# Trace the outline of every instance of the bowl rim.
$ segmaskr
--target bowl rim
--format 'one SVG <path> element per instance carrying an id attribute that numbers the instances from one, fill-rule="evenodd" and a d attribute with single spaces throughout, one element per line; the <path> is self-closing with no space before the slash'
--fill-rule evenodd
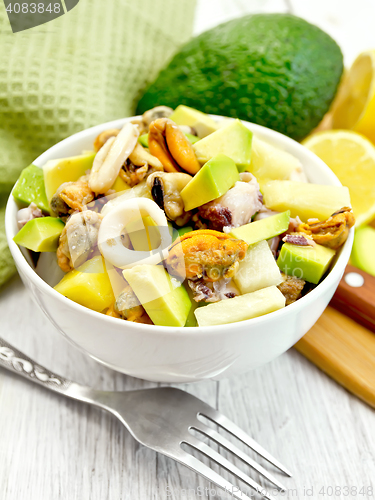
<path id="1" fill-rule="evenodd" d="M 125 322 L 124 328 L 134 328 L 135 331 L 144 332 L 145 325 L 151 332 L 167 335 L 182 334 L 188 335 L 217 334 L 225 333 L 230 328 L 248 328 L 250 333 L 252 324 L 255 328 L 260 323 L 272 320 L 276 321 L 281 316 L 294 315 L 311 303 L 340 280 L 350 256 L 354 235 L 354 228 L 351 228 L 348 238 L 341 250 L 332 268 L 322 281 L 315 288 L 295 302 L 283 308 L 256 318 L 221 325 L 189 327 L 147 325 L 141 323 Z M 88 314 L 95 319 L 101 319 L 119 327 L 118 319 L 90 309 L 69 299 L 58 292 L 44 281 L 29 264 L 18 246 L 13 240 L 14 235 L 12 230 L 14 207 L 18 209 L 17 204 L 13 197 L 13 188 L 6 205 L 5 222 L 6 235 L 11 253 L 17 265 L 26 276 L 34 285 L 76 311 Z M 332 181 L 332 185 L 342 186 L 341 182 L 333 172 L 320 158 L 296 141 L 278 132 L 263 126 L 249 122 L 241 119 L 242 123 L 256 133 L 257 131 L 262 135 L 271 135 L 270 139 L 272 143 L 272 136 L 295 148 L 303 148 L 304 153 L 324 171 Z M 45 162 L 45 157 L 49 157 L 57 149 L 73 140 L 79 140 L 89 135 L 97 135 L 105 129 L 122 127 L 125 122 L 141 117 L 137 115 L 119 119 L 96 125 L 78 132 L 60 141 L 44 152 L 32 163 L 41 168 Z M 219 121 L 230 118 L 218 115 L 208 115 Z"/>

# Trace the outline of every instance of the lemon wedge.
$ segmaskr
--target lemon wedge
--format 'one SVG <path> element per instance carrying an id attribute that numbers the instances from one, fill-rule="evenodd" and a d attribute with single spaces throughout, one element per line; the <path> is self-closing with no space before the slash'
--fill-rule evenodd
<path id="1" fill-rule="evenodd" d="M 375 143 L 375 50 L 370 50 L 360 54 L 354 62 L 351 68 L 344 76 L 335 100 L 331 109 L 332 129 L 349 129 L 361 133 Z"/>
<path id="2" fill-rule="evenodd" d="M 375 146 L 366 138 L 358 133 L 346 130 L 330 130 L 316 133 L 303 141 L 304 145 L 324 161 L 333 171 L 337 176 L 343 185 L 348 187 L 350 192 L 352 206 L 357 222 L 357 227 L 367 223 L 375 218 Z"/>

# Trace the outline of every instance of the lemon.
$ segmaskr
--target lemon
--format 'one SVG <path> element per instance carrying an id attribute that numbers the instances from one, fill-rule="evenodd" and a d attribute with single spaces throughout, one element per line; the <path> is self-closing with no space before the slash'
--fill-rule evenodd
<path id="1" fill-rule="evenodd" d="M 349 188 L 353 210 L 357 220 L 357 226 L 370 222 L 375 216 L 375 146 L 366 138 L 358 133 L 346 130 L 331 130 L 316 133 L 303 141 L 304 145 L 324 161 L 333 171 L 337 176 L 343 185 Z"/>
<path id="2" fill-rule="evenodd" d="M 332 106 L 331 112 L 332 124 L 332 129 L 350 129 L 363 134 L 375 143 L 375 50 L 369 50 L 359 55 L 348 72 L 344 76 L 336 98 Z"/>

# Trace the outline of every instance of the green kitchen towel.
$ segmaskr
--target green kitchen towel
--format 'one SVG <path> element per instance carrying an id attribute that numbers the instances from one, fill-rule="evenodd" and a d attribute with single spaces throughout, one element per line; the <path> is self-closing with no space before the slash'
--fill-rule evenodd
<path id="1" fill-rule="evenodd" d="M 21 170 L 44 151 L 60 140 L 93 125 L 133 114 L 139 93 L 157 74 L 160 69 L 180 46 L 188 40 L 192 32 L 195 4 L 195 0 L 81 0 L 76 7 L 66 14 L 46 24 L 22 32 L 12 33 L 3 1 L 0 0 L 0 200 L 5 199 Z M 0 286 L 13 274 L 14 268 L 4 239 L 3 208 L 0 203 Z"/>

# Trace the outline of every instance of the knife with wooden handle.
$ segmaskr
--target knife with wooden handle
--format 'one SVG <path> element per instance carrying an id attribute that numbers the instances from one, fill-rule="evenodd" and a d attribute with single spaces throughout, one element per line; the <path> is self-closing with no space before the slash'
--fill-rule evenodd
<path id="1" fill-rule="evenodd" d="M 336 292 L 330 304 L 332 306 L 344 314 L 350 317 L 367 328 L 375 332 L 375 277 L 353 266 L 348 265 Z"/>
<path id="2" fill-rule="evenodd" d="M 329 306 L 315 325 L 295 346 L 297 350 L 347 389 L 375 408 L 375 278 L 361 270 L 352 266 L 348 265 L 337 290 Z"/>

